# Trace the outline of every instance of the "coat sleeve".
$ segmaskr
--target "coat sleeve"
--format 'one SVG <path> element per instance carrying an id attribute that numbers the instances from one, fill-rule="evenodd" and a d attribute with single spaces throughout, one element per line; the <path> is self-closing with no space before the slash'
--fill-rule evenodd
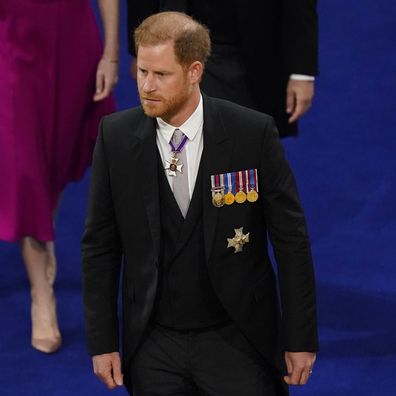
<path id="1" fill-rule="evenodd" d="M 107 353 L 119 350 L 119 339 L 117 305 L 122 254 L 120 239 L 118 233 L 111 191 L 111 184 L 108 161 L 105 150 L 104 133 L 106 118 L 101 123 L 100 130 L 94 152 L 88 207 L 82 243 L 82 263 L 83 291 L 85 319 L 89 353 L 93 355 Z"/>
<path id="2" fill-rule="evenodd" d="M 263 199 L 264 211 L 270 240 L 273 248 L 278 271 L 279 287 L 281 307 L 281 342 L 284 350 L 293 352 L 314 351 L 318 350 L 316 314 L 316 301 L 313 265 L 311 251 L 304 214 L 301 206 L 294 178 L 285 156 L 274 121 L 271 119 L 266 131 L 262 148 L 260 172 L 260 188 Z"/>
<path id="3" fill-rule="evenodd" d="M 289 74 L 302 74 L 314 76 L 318 74 L 318 18 L 316 8 L 316 0 L 282 0 L 282 25 L 283 57 L 285 61 L 285 71 Z"/>

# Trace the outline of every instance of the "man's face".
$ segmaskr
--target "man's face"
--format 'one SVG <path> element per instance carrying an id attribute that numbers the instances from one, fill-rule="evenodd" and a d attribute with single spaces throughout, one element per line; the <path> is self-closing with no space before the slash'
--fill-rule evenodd
<path id="1" fill-rule="evenodd" d="M 169 123 L 182 112 L 187 105 L 191 97 L 192 89 L 192 85 L 188 68 L 183 68 L 176 59 L 172 41 L 167 43 L 151 46 L 140 46 L 138 50 L 137 61 L 137 79 L 139 95 L 144 112 L 149 116 L 154 117 L 160 117 Z"/>

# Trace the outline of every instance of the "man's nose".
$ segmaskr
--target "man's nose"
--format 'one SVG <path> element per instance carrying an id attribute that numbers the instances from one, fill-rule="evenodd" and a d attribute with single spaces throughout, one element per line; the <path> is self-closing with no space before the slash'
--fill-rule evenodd
<path id="1" fill-rule="evenodd" d="M 155 80 L 153 76 L 149 74 L 144 79 L 142 87 L 144 92 L 146 92 L 146 93 L 155 91 Z"/>

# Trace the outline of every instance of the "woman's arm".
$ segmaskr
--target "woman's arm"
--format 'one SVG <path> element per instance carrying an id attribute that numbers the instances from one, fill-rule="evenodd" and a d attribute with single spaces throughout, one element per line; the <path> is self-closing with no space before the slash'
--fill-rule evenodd
<path id="1" fill-rule="evenodd" d="M 94 101 L 99 101 L 107 97 L 116 83 L 118 78 L 119 46 L 119 0 L 98 0 L 99 9 L 103 25 L 104 35 L 104 48 L 102 56 L 97 68 L 96 81 L 96 91 L 94 97 L 93 96 Z"/>

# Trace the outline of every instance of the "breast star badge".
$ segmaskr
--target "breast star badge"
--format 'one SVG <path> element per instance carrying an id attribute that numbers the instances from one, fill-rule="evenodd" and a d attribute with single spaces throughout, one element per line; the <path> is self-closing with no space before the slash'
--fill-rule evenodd
<path id="1" fill-rule="evenodd" d="M 242 252 L 243 248 L 243 245 L 249 242 L 249 238 L 250 232 L 246 234 L 243 234 L 243 227 L 236 229 L 234 229 L 236 235 L 232 238 L 227 238 L 228 244 L 227 248 L 233 247 L 235 249 L 234 253 Z"/>

